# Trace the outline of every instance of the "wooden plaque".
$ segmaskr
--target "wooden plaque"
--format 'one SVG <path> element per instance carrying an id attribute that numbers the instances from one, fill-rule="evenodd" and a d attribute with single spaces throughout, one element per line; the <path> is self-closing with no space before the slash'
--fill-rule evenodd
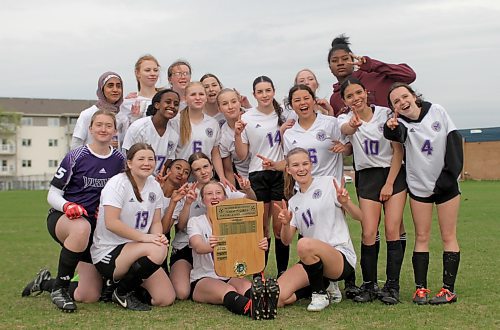
<path id="1" fill-rule="evenodd" d="M 239 199 L 232 199 L 226 200 L 214 206 L 209 206 L 208 214 L 212 225 L 213 236 L 219 236 L 219 243 L 214 249 L 213 257 L 214 257 L 215 272 L 220 276 L 229 277 L 241 277 L 252 274 L 261 272 L 265 266 L 265 255 L 264 251 L 258 247 L 258 243 L 264 237 L 263 232 L 263 203 L 244 198 Z"/>

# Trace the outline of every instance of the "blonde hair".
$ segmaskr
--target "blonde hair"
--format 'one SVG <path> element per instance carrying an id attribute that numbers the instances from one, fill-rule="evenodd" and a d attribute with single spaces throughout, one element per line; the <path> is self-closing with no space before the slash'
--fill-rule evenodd
<path id="1" fill-rule="evenodd" d="M 142 90 L 141 89 L 141 85 L 140 82 L 137 78 L 137 74 L 140 70 L 141 64 L 145 61 L 152 61 L 156 63 L 159 68 L 160 68 L 160 65 L 158 61 L 153 55 L 147 54 L 142 56 L 136 61 L 135 66 L 136 82 L 137 80 L 138 91 Z"/>
<path id="2" fill-rule="evenodd" d="M 286 199 L 290 199 L 295 193 L 295 181 L 292 176 L 286 171 L 285 170 L 284 177 L 284 195 Z M 286 166 L 288 166 L 289 161 L 289 157 L 293 156 L 293 155 L 301 153 L 305 154 L 309 159 L 309 152 L 305 149 L 300 147 L 296 147 L 289 151 L 287 155 L 285 157 L 286 162 Z"/>
<path id="3" fill-rule="evenodd" d="M 116 115 L 112 112 L 108 110 L 103 109 L 99 109 L 92 115 L 89 128 L 90 126 L 91 128 L 96 118 L 100 115 L 104 115 L 112 118 L 115 130 L 117 128 Z"/>
<path id="4" fill-rule="evenodd" d="M 179 143 L 182 147 L 183 146 L 188 142 L 191 136 L 192 130 L 190 119 L 190 113 L 189 115 L 190 110 L 189 106 L 186 106 L 180 114 L 180 139 Z M 195 81 L 187 84 L 186 89 L 186 94 L 187 96 L 187 91 L 192 87 L 196 85 L 200 86 L 204 89 L 203 84 L 200 82 Z"/>

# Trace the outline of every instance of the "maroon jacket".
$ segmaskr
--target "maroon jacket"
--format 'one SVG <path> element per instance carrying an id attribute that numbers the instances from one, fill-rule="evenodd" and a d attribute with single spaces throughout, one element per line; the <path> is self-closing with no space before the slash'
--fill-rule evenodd
<path id="1" fill-rule="evenodd" d="M 416 73 L 406 64 L 387 64 L 371 58 L 367 56 L 363 56 L 366 62 L 360 66 L 358 70 L 353 72 L 351 76 L 360 80 L 364 85 L 368 92 L 368 103 L 388 107 L 387 98 L 390 86 L 395 82 L 401 82 L 409 84 L 416 80 Z M 330 99 L 330 103 L 334 110 L 335 117 L 347 110 L 343 101 L 340 95 L 340 85 L 338 82 L 333 85 L 333 93 Z"/>

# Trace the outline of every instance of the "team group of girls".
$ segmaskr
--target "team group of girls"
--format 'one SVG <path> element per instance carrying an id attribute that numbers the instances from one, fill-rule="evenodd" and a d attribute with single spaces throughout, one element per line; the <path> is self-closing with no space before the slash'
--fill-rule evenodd
<path id="1" fill-rule="evenodd" d="M 185 61 L 174 62 L 167 71 L 170 88 L 158 89 L 159 63 L 151 54 L 141 57 L 134 66 L 139 90 L 124 97 L 121 77 L 115 72 L 106 72 L 98 79 L 97 104 L 82 112 L 75 128 L 70 151 L 61 163 L 51 183 L 48 198 L 51 208 L 47 221 L 48 231 L 61 246 L 57 276 L 53 279 L 48 269 L 41 270 L 23 291 L 22 296 L 48 291 L 54 304 L 63 311 L 71 312 L 77 309 L 75 302 L 112 301 L 130 310 L 149 310 L 151 305 L 168 306 L 178 299 L 192 299 L 198 302 L 223 305 L 232 312 L 253 317 L 274 318 L 276 306 L 283 306 L 305 297 L 312 298 L 307 310 L 317 312 L 342 299 L 337 281 L 345 280 L 345 296 L 361 304 L 378 299 L 387 304 L 399 303 L 399 280 L 406 242 L 403 213 L 408 192 L 415 231 L 415 244 L 412 258 L 416 288 L 412 301 L 418 304 L 440 304 L 457 301 L 454 287 L 460 256 L 456 233 L 460 194 L 457 180 L 462 167 L 461 137 L 442 106 L 424 101 L 409 85 L 417 77 L 407 64 L 387 64 L 365 56 L 352 55 L 347 36 L 334 38 L 328 57 L 329 68 L 337 80 L 330 100 L 317 99 L 315 93 L 319 86 L 314 73 L 307 69 L 298 71 L 284 107 L 275 100 L 275 86 L 268 76 L 259 76 L 253 82 L 253 95 L 257 103 L 255 107 L 234 89 L 224 88 L 216 75 L 206 74 L 198 81 L 191 81 L 191 66 Z M 264 203 L 264 239 L 257 242 L 267 258 L 273 230 L 278 280 L 262 282 L 257 275 L 253 280 L 221 277 L 215 273 L 212 254 L 217 238 L 212 235 L 206 208 L 229 198 L 247 197 Z M 443 287 L 432 299 L 427 284 L 430 233 L 433 204 L 437 205 L 443 248 Z M 361 266 L 363 282 L 360 288 L 355 285 L 356 256 L 346 221 L 345 212 L 361 223 Z M 382 290 L 377 286 L 378 231 L 382 210 L 387 248 L 386 280 Z M 352 153 L 356 175 L 355 183 L 359 207 L 352 202 L 344 186 L 343 157 Z M 289 268 L 289 247 L 297 231 L 299 262 Z M 80 280 L 71 282 L 76 269 Z M 173 226 L 175 233 L 173 239 L 169 236 Z"/>

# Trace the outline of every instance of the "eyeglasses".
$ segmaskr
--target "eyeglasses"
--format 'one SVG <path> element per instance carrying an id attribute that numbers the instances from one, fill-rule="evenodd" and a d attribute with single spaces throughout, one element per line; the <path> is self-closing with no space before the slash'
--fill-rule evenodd
<path id="1" fill-rule="evenodd" d="M 189 72 L 174 72 L 173 71 L 172 76 L 179 77 L 186 77 L 191 76 L 191 73 Z"/>

